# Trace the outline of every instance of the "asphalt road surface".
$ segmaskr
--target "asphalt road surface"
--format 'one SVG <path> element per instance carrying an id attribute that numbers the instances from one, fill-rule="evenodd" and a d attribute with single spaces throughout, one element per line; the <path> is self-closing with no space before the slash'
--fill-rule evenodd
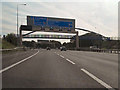
<path id="1" fill-rule="evenodd" d="M 50 50 L 51 51 L 44 50 L 29 50 L 31 51 L 21 52 L 16 53 L 18 54 L 13 54 L 3 55 L 3 68 L 0 72 L 2 75 L 3 88 L 118 88 L 118 56 L 117 54 L 99 53 L 92 52 L 74 51 L 70 51 Z"/>

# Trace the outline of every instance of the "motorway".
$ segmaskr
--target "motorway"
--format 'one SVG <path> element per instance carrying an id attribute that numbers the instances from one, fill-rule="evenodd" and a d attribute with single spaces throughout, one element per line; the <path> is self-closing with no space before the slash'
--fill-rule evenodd
<path id="1" fill-rule="evenodd" d="M 40 50 L 31 50 L 23 52 L 14 53 L 8 54 L 3 54 L 3 68 L 0 72 L 2 75 L 3 88 L 117 88 L 118 86 L 118 55 L 116 54 L 102 53 L 91 52 L 77 51 L 72 51 L 66 50 L 68 51 L 52 50 L 48 51 L 43 49 L 38 49 Z"/>

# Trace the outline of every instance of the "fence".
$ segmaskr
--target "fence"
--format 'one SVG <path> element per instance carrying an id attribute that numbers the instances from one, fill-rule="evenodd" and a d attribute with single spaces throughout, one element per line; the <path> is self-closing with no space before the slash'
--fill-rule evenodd
<path id="1" fill-rule="evenodd" d="M 82 51 L 87 51 L 94 52 L 107 53 L 120 54 L 120 49 L 96 49 L 84 48 L 74 49 L 76 48 L 72 49 L 74 48 L 69 48 L 69 50 L 73 50 Z"/>

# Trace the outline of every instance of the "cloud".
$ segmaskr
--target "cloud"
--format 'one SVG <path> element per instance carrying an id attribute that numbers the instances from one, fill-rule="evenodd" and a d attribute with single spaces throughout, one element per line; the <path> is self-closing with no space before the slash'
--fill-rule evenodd
<path id="1" fill-rule="evenodd" d="M 16 33 L 16 26 L 11 25 L 7 24 L 2 24 L 2 34 L 4 35 L 5 34 L 12 33 Z"/>
<path id="2" fill-rule="evenodd" d="M 41 1 L 40 3 L 38 2 L 27 2 L 27 6 L 20 6 L 19 9 L 19 24 L 26 24 L 26 20 L 25 19 L 27 15 L 47 16 L 52 17 L 71 18 L 77 19 L 76 20 L 76 27 L 79 27 L 91 30 L 97 32 L 99 32 L 106 36 L 115 36 L 119 35 L 117 33 L 118 29 L 117 31 L 117 1 L 115 2 L 80 2 L 45 2 Z M 3 23 L 8 25 L 8 24 L 12 25 L 12 24 L 16 26 L 16 7 L 17 3 L 4 3 L 4 11 L 5 11 L 3 15 L 5 16 L 1 19 L 3 19 Z M 9 16 L 9 17 L 6 16 L 10 15 Z M 50 0 L 52 1 L 54 0 Z M 81 32 L 80 33 L 81 35 Z"/>
<path id="3" fill-rule="evenodd" d="M 107 2 L 114 1 L 118 2 L 120 0 L 1 0 L 1 2 L 105 2 L 106 1 Z"/>

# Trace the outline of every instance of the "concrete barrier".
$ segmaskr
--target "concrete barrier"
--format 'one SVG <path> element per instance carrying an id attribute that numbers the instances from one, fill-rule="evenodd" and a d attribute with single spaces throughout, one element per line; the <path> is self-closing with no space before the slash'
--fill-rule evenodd
<path id="1" fill-rule="evenodd" d="M 22 47 L 16 47 L 12 49 L 0 49 L 0 52 L 9 51 L 22 50 L 26 50 L 26 48 Z"/>

